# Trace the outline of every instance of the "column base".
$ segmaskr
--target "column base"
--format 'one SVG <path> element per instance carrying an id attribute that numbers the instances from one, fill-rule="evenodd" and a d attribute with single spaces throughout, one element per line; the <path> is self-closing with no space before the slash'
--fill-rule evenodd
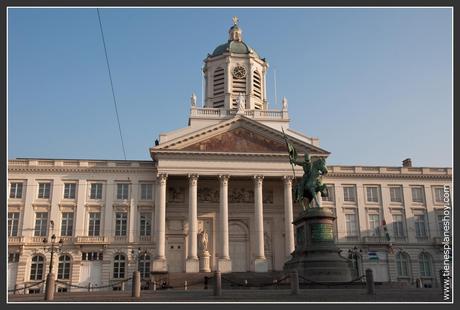
<path id="1" fill-rule="evenodd" d="M 208 251 L 206 251 L 199 255 L 199 268 L 200 272 L 209 272 L 211 271 L 210 266 L 210 255 Z"/>
<path id="2" fill-rule="evenodd" d="M 167 270 L 167 260 L 164 258 L 155 258 L 152 263 L 151 271 L 158 272 L 158 271 L 162 272 L 166 272 Z"/>
<path id="3" fill-rule="evenodd" d="M 266 258 L 257 258 L 259 259 L 255 259 L 254 264 L 254 271 L 257 272 L 268 272 L 268 264 Z"/>
<path id="4" fill-rule="evenodd" d="M 232 271 L 232 268 L 231 259 L 227 258 L 219 258 L 218 261 L 217 266 L 217 270 L 221 272 L 222 273 L 227 273 Z"/>
<path id="5" fill-rule="evenodd" d="M 196 258 L 189 258 L 186 260 L 185 269 L 186 273 L 198 273 L 199 271 L 199 260 Z"/>

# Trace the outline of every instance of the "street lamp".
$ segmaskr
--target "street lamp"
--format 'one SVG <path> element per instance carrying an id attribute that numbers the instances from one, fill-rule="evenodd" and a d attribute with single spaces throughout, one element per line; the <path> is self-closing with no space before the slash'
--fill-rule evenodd
<path id="1" fill-rule="evenodd" d="M 354 248 L 348 250 L 348 254 L 350 259 L 353 259 L 355 265 L 356 271 L 358 276 L 360 276 L 358 260 L 359 257 L 361 261 L 361 268 L 362 266 L 362 249 L 358 249 L 355 245 Z"/>
<path id="2" fill-rule="evenodd" d="M 59 241 L 57 245 L 56 244 L 56 237 L 54 233 L 51 237 L 51 241 L 49 244 L 47 238 L 44 238 L 42 242 L 43 242 L 45 252 L 49 252 L 51 253 L 49 269 L 49 272 L 47 276 L 45 291 L 45 300 L 53 300 L 54 298 L 55 282 L 55 278 L 53 272 L 53 263 L 54 253 L 56 252 L 60 252 L 62 248 L 63 244 L 63 240 L 61 238 Z"/>

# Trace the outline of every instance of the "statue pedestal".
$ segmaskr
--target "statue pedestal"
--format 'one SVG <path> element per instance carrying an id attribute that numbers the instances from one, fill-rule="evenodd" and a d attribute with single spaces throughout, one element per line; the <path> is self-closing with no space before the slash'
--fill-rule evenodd
<path id="1" fill-rule="evenodd" d="M 199 272 L 199 262 L 197 258 L 187 258 L 186 263 L 186 272 L 189 273 L 194 273 Z"/>
<path id="2" fill-rule="evenodd" d="M 347 282 L 352 280 L 352 267 L 349 260 L 339 255 L 339 250 L 335 243 L 333 231 L 333 225 L 335 217 L 331 212 L 322 208 L 309 208 L 308 210 L 301 213 L 294 221 L 296 241 L 295 250 L 290 260 L 285 263 L 284 268 L 285 271 L 297 270 L 298 274 L 308 280 L 325 283 L 330 282 Z"/>
<path id="3" fill-rule="evenodd" d="M 209 272 L 211 271 L 210 266 L 210 255 L 208 251 L 205 251 L 199 255 L 199 271 L 202 272 Z"/>

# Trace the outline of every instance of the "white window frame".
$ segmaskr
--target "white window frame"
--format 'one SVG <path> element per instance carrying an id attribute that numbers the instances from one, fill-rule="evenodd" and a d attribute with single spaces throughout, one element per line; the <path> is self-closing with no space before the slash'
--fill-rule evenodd
<path id="1" fill-rule="evenodd" d="M 422 186 L 412 186 L 411 189 L 412 198 L 412 202 L 417 203 L 421 203 L 422 205 L 425 201 L 424 192 L 424 187 Z M 420 192 L 420 197 L 415 197 L 418 196 L 413 194 L 419 190 Z"/>
<path id="2" fill-rule="evenodd" d="M 71 277 L 71 264 L 72 260 L 70 255 L 68 254 L 63 254 L 59 256 L 58 261 L 58 266 L 57 279 L 65 280 L 69 280 Z"/>
<path id="3" fill-rule="evenodd" d="M 48 234 L 49 212 L 35 212 L 35 219 L 34 232 L 34 236 L 39 236 L 43 237 L 48 235 Z M 47 216 L 45 218 L 44 214 L 45 215 Z"/>
<path id="4" fill-rule="evenodd" d="M 19 232 L 19 226 L 20 216 L 20 212 L 8 212 L 8 236 L 18 236 Z"/>
<path id="5" fill-rule="evenodd" d="M 368 225 L 370 236 L 375 237 L 379 237 L 381 236 L 380 221 L 380 214 L 376 213 L 369 213 L 368 216 Z"/>
<path id="6" fill-rule="evenodd" d="M 426 278 L 431 278 L 433 275 L 432 266 L 432 262 L 431 255 L 425 252 L 421 252 L 419 256 L 419 262 L 420 276 Z"/>
<path id="7" fill-rule="evenodd" d="M 322 200 L 326 202 L 335 202 L 335 188 L 334 184 L 326 184 L 327 189 L 329 196 L 327 197 L 322 197 Z"/>
<path id="8" fill-rule="evenodd" d="M 100 236 L 101 230 L 101 212 L 97 211 L 95 212 L 89 212 L 88 215 L 88 236 Z M 97 217 L 96 215 L 97 213 Z"/>
<path id="9" fill-rule="evenodd" d="M 15 181 L 11 181 L 13 182 L 10 182 L 10 187 L 9 198 L 12 199 L 21 199 L 23 198 L 24 182 Z"/>
<path id="10" fill-rule="evenodd" d="M 153 183 L 141 183 L 140 190 L 140 200 L 147 201 L 152 200 L 153 198 Z"/>
<path id="11" fill-rule="evenodd" d="M 38 189 L 37 198 L 40 199 L 50 199 L 51 195 L 51 182 L 48 181 L 38 182 Z"/>
<path id="12" fill-rule="evenodd" d="M 425 238 L 428 236 L 426 219 L 426 215 L 424 214 L 414 214 L 414 221 L 416 236 L 418 238 Z M 419 220 L 422 219 L 422 221 Z"/>
<path id="13" fill-rule="evenodd" d="M 345 214 L 346 230 L 346 236 L 349 237 L 357 237 L 359 236 L 358 229 L 358 223 L 357 214 L 355 213 L 347 213 Z M 349 220 L 349 216 L 353 218 L 353 222 Z"/>
<path id="14" fill-rule="evenodd" d="M 77 187 L 75 182 L 65 182 L 64 185 L 64 189 L 63 198 L 65 199 L 74 200 L 76 199 L 77 191 Z M 71 195 L 73 192 L 73 198 L 72 195 Z"/>
<path id="15" fill-rule="evenodd" d="M 444 204 L 444 187 L 440 186 L 433 186 L 433 203 L 436 204 Z M 437 190 L 440 190 L 441 194 L 440 197 L 438 197 L 437 192 Z M 439 198 L 440 198 L 440 200 L 436 199 Z"/>
<path id="16" fill-rule="evenodd" d="M 45 268 L 45 258 L 41 255 L 36 255 L 32 256 L 31 261 L 30 277 L 28 278 L 32 281 L 42 280 L 44 278 Z"/>
<path id="17" fill-rule="evenodd" d="M 104 191 L 103 193 L 104 187 L 104 186 L 103 182 L 91 182 L 89 188 L 89 199 L 92 200 L 101 200 L 103 199 Z M 93 194 L 94 192 L 94 196 Z"/>
<path id="18" fill-rule="evenodd" d="M 127 236 L 128 217 L 128 213 L 124 211 L 119 211 L 115 213 L 115 236 Z"/>
<path id="19" fill-rule="evenodd" d="M 412 275 L 410 269 L 411 263 L 409 255 L 407 253 L 399 252 L 396 255 L 397 274 L 399 278 L 400 277 L 408 278 Z"/>
<path id="20" fill-rule="evenodd" d="M 390 195 L 390 202 L 392 203 L 396 203 L 400 204 L 403 203 L 403 191 L 402 186 L 391 186 L 389 187 Z M 399 200 L 395 200 L 395 198 L 399 198 Z M 399 197 L 396 196 L 400 195 L 399 196 Z M 397 193 L 399 194 L 396 194 Z"/>
<path id="21" fill-rule="evenodd" d="M 396 238 L 405 238 L 404 223 L 404 218 L 403 214 L 392 214 L 392 220 L 393 236 Z M 400 217 L 400 220 L 398 221 L 395 220 L 395 217 Z"/>
<path id="22" fill-rule="evenodd" d="M 74 220 L 75 215 L 74 212 L 62 212 L 61 215 L 61 236 L 73 236 Z M 69 235 L 69 231 L 70 229 L 70 233 Z M 64 235 L 63 233 L 64 231 Z"/>
<path id="23" fill-rule="evenodd" d="M 130 195 L 129 196 L 130 183 L 122 182 L 124 183 L 117 183 L 116 198 L 118 200 L 128 200 Z"/>
<path id="24" fill-rule="evenodd" d="M 379 187 L 377 186 L 365 186 L 366 190 L 366 199 L 367 203 L 378 203 L 380 202 L 379 193 Z M 374 191 L 375 189 L 375 193 Z"/>
<path id="25" fill-rule="evenodd" d="M 126 271 L 126 256 L 123 254 L 119 253 L 114 256 L 113 273 L 113 278 L 116 279 L 120 279 L 125 277 Z"/>
<path id="26" fill-rule="evenodd" d="M 356 203 L 357 199 L 356 194 L 356 186 L 354 185 L 343 185 L 343 192 L 344 202 L 347 203 Z M 350 196 L 353 196 L 353 200 L 349 200 Z M 353 191 L 349 192 L 350 188 Z M 352 194 L 352 195 L 349 194 L 353 193 Z"/>
<path id="27" fill-rule="evenodd" d="M 142 236 L 151 236 L 152 230 L 152 212 L 140 212 L 139 223 L 139 235 Z"/>

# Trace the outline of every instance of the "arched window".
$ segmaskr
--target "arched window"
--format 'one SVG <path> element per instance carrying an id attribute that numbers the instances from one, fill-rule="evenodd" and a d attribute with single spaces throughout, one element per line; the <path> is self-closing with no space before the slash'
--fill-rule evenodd
<path id="1" fill-rule="evenodd" d="M 64 254 L 59 257 L 58 271 L 57 278 L 60 279 L 70 279 L 71 261 L 71 257 L 68 255 Z"/>
<path id="2" fill-rule="evenodd" d="M 36 255 L 32 257 L 31 269 L 30 276 L 30 280 L 41 280 L 43 279 L 44 267 L 44 257 L 40 255 Z"/>
<path id="3" fill-rule="evenodd" d="M 432 268 L 431 257 L 428 253 L 424 252 L 422 252 L 419 256 L 420 276 L 423 277 L 431 277 L 432 275 Z"/>
<path id="4" fill-rule="evenodd" d="M 113 278 L 124 278 L 125 276 L 125 256 L 122 254 L 117 254 L 114 258 Z"/>
<path id="5" fill-rule="evenodd" d="M 224 105 L 224 81 L 225 77 L 224 73 L 224 69 L 220 67 L 219 67 L 214 71 L 213 82 L 213 98 L 214 96 L 213 107 L 216 108 L 222 108 Z"/>
<path id="6" fill-rule="evenodd" d="M 410 277 L 410 259 L 407 253 L 400 252 L 396 255 L 396 259 L 397 271 L 399 277 Z"/>
<path id="7" fill-rule="evenodd" d="M 149 278 L 150 276 L 150 255 L 140 256 L 138 267 L 138 271 L 140 272 L 141 278 Z"/>

